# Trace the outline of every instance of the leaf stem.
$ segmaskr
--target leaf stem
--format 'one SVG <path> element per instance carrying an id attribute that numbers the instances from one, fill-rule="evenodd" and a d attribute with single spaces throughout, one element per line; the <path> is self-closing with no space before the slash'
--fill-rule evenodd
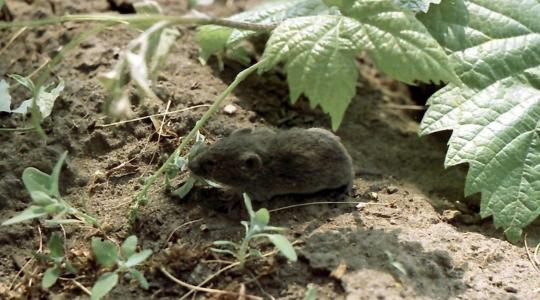
<path id="1" fill-rule="evenodd" d="M 266 24 L 261 24 L 235 21 L 221 18 L 205 17 L 177 16 L 150 15 L 130 14 L 123 15 L 103 14 L 78 14 L 76 15 L 66 15 L 58 17 L 49 18 L 34 20 L 28 20 L 8 22 L 0 22 L 0 29 L 18 27 L 34 27 L 46 25 L 57 24 L 67 22 L 83 22 L 88 21 L 111 22 L 127 24 L 143 22 L 154 23 L 160 21 L 165 21 L 173 25 L 185 24 L 208 25 L 219 25 L 239 29 L 259 31 L 270 31 L 277 27 L 276 23 Z"/>
<path id="2" fill-rule="evenodd" d="M 261 60 L 253 65 L 237 74 L 233 82 L 221 93 L 210 107 L 203 115 L 186 137 L 183 138 L 181 143 L 173 153 L 161 167 L 153 174 L 146 179 L 144 185 L 141 190 L 136 196 L 130 210 L 129 217 L 130 222 L 133 222 L 138 212 L 139 207 L 146 204 L 148 201 L 148 191 L 151 185 L 165 172 L 167 168 L 188 144 L 196 135 L 196 134 L 204 125 L 208 120 L 219 108 L 227 96 L 244 80 L 252 73 L 265 63 L 265 60 Z"/>

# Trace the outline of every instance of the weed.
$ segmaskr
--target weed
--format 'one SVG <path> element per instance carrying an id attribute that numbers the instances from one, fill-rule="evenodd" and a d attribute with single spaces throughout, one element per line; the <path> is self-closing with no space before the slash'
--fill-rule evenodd
<path id="1" fill-rule="evenodd" d="M 136 235 L 132 235 L 125 240 L 119 249 L 113 242 L 96 238 L 92 238 L 92 249 L 97 261 L 101 267 L 108 268 L 117 267 L 112 271 L 104 273 L 97 280 L 92 288 L 92 294 L 91 299 L 94 300 L 100 299 L 112 290 L 118 282 L 119 274 L 129 274 L 138 281 L 142 288 L 148 289 L 149 285 L 143 274 L 135 268 L 137 266 L 146 260 L 153 252 L 147 249 L 136 253 L 137 239 Z"/>
<path id="2" fill-rule="evenodd" d="M 95 218 L 88 215 L 73 207 L 67 202 L 61 198 L 59 191 L 59 177 L 62 166 L 67 155 L 67 152 L 64 152 L 54 167 L 50 175 L 32 167 L 26 168 L 23 173 L 22 178 L 24 184 L 32 199 L 32 205 L 19 214 L 3 222 L 2 225 L 9 225 L 36 218 L 44 218 L 52 215 L 51 220 L 45 220 L 45 223 L 50 224 L 85 223 L 96 226 L 99 224 Z M 77 219 L 66 219 L 65 216 L 73 216 Z"/>
<path id="3" fill-rule="evenodd" d="M 45 270 L 41 284 L 44 289 L 48 289 L 55 284 L 60 276 L 65 273 L 75 274 L 77 271 L 65 255 L 64 250 L 64 242 L 61 236 L 58 232 L 54 232 L 49 239 L 47 246 L 49 250 L 49 254 L 36 253 L 35 256 L 40 259 L 53 265 Z"/>
<path id="4" fill-rule="evenodd" d="M 248 195 L 244 193 L 244 201 L 250 220 L 240 222 L 245 228 L 245 236 L 240 244 L 229 241 L 214 241 L 213 244 L 220 248 L 211 248 L 212 251 L 231 255 L 237 259 L 242 268 L 249 257 L 261 257 L 261 252 L 255 248 L 252 248 L 250 244 L 253 240 L 264 238 L 269 239 L 280 252 L 290 261 L 296 262 L 297 256 L 292 244 L 288 241 L 286 237 L 278 233 L 269 233 L 272 232 L 281 232 L 286 229 L 280 227 L 268 226 L 270 218 L 270 214 L 266 208 L 262 208 L 256 211 L 253 210 L 251 201 Z"/>

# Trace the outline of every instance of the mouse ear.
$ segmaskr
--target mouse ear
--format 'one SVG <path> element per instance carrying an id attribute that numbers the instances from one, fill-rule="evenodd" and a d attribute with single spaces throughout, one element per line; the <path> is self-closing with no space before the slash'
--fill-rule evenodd
<path id="1" fill-rule="evenodd" d="M 244 153 L 241 158 L 242 160 L 242 167 L 248 170 L 257 170 L 261 168 L 262 166 L 262 161 L 259 155 L 255 153 L 251 152 L 247 153 Z"/>
<path id="2" fill-rule="evenodd" d="M 239 135 L 248 134 L 253 132 L 253 128 L 239 128 L 235 130 L 230 134 L 230 136 Z"/>

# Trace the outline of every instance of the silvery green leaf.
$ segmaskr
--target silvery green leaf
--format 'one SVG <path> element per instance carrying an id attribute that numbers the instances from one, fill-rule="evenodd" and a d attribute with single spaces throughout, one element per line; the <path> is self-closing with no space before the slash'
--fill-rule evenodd
<path id="1" fill-rule="evenodd" d="M 481 217 L 493 216 L 495 226 L 504 228 L 507 238 L 513 242 L 519 241 L 523 228 L 540 215 L 540 125 L 540 37 L 540 4 L 535 0 L 514 1 L 496 0 L 477 0 L 473 1 L 453 0 L 442 1 L 440 5 L 432 5 L 428 13 L 419 17 L 443 46 L 451 51 L 457 74 L 463 82 L 462 86 L 450 84 L 433 95 L 428 102 L 430 106 L 421 123 L 421 135 L 443 130 L 453 130 L 446 159 L 445 167 L 468 162 L 469 168 L 465 190 L 466 195 L 482 192 Z"/>
<path id="2" fill-rule="evenodd" d="M 92 288 L 91 293 L 91 300 L 98 300 L 105 296 L 108 293 L 115 287 L 118 282 L 118 275 L 115 273 L 109 272 L 101 275 L 96 282 Z"/>

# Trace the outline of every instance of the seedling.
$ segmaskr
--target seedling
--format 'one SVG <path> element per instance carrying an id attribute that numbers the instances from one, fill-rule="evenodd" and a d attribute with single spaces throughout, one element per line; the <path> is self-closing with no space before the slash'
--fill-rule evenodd
<path id="1" fill-rule="evenodd" d="M 62 79 L 55 87 L 52 83 L 46 86 L 36 87 L 33 81 L 29 78 L 14 74 L 13 73 L 10 77 L 29 90 L 35 96 L 22 102 L 19 107 L 15 109 L 11 109 L 11 97 L 9 93 L 9 84 L 4 80 L 0 80 L 0 112 L 16 113 L 25 115 L 29 112 L 33 112 L 32 107 L 34 98 L 36 99 L 38 118 L 40 121 L 50 115 L 55 101 L 63 90 L 64 88 L 64 83 Z"/>
<path id="2" fill-rule="evenodd" d="M 64 152 L 54 167 L 51 176 L 33 167 L 26 168 L 23 173 L 22 178 L 24 184 L 32 199 L 32 205 L 19 214 L 3 222 L 2 225 L 9 225 L 36 218 L 44 218 L 52 215 L 51 220 L 45 220 L 45 223 L 51 224 L 84 223 L 97 226 L 97 220 L 73 207 L 61 198 L 59 191 L 59 177 L 62 166 L 68 152 Z M 78 219 L 67 219 L 63 217 L 72 215 Z"/>
<path id="3" fill-rule="evenodd" d="M 47 244 L 47 246 L 50 252 L 49 254 L 44 254 L 36 253 L 35 256 L 40 259 L 50 263 L 54 266 L 49 267 L 44 273 L 41 284 L 43 289 L 47 289 L 55 284 L 62 273 L 68 273 L 75 274 L 77 271 L 67 258 L 64 252 L 64 242 L 61 236 L 58 232 L 54 232 L 51 236 Z"/>
<path id="4" fill-rule="evenodd" d="M 221 248 L 211 248 L 211 250 L 215 252 L 228 254 L 234 256 L 239 262 L 242 268 L 249 257 L 260 257 L 262 256 L 260 251 L 250 246 L 252 240 L 264 238 L 269 239 L 280 252 L 290 261 L 295 262 L 297 259 L 297 255 L 292 245 L 285 236 L 278 233 L 269 233 L 272 232 L 281 232 L 286 229 L 280 227 L 268 226 L 270 218 L 269 212 L 266 208 L 262 208 L 255 212 L 252 207 L 251 200 L 248 195 L 244 193 L 244 202 L 250 218 L 249 222 L 243 220 L 241 223 L 245 228 L 245 235 L 243 240 L 240 244 L 229 241 L 216 241 L 212 244 Z"/>
<path id="5" fill-rule="evenodd" d="M 132 235 L 123 242 L 120 249 L 112 242 L 107 240 L 103 241 L 99 238 L 92 238 L 92 249 L 97 261 L 101 267 L 108 268 L 117 267 L 114 271 L 103 273 L 98 279 L 92 288 L 91 293 L 92 293 L 91 300 L 95 300 L 100 299 L 112 290 L 118 282 L 119 274 L 129 274 L 137 280 L 142 288 L 148 289 L 149 285 L 143 274 L 135 268 L 144 261 L 152 254 L 152 250 L 147 249 L 136 253 L 137 239 L 136 235 Z"/>

